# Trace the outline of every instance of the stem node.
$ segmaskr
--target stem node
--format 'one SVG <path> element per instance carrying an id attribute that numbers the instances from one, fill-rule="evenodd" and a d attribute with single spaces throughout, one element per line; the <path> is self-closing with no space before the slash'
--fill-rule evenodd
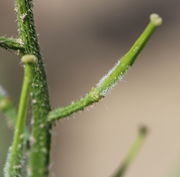
<path id="1" fill-rule="evenodd" d="M 38 59 L 37 58 L 35 55 L 25 55 L 21 58 L 21 62 L 24 64 L 36 63 Z"/>

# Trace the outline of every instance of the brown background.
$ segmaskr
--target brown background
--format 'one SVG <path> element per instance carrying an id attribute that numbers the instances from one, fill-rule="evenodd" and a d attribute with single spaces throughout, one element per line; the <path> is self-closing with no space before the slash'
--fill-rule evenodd
<path id="1" fill-rule="evenodd" d="M 126 52 L 147 24 L 149 14 L 153 12 L 159 13 L 164 18 L 164 23 L 162 27 L 158 29 L 142 53 L 133 67 L 128 73 L 123 81 L 102 101 L 89 111 L 85 111 L 74 115 L 74 119 L 65 120 L 59 121 L 54 129 L 53 134 L 52 164 L 51 177 L 110 177 L 124 157 L 137 133 L 137 129 L 140 124 L 144 124 L 148 125 L 150 132 L 145 142 L 141 151 L 126 175 L 126 177 L 176 177 L 180 176 L 180 113 L 179 109 L 180 101 L 180 68 L 180 25 L 179 21 L 180 15 L 180 0 L 110 0 L 47 0 L 39 1 L 35 0 L 35 16 L 37 28 L 39 34 L 41 46 L 47 69 L 51 100 L 53 107 L 62 106 L 67 104 L 81 97 L 114 65 L 118 58 Z M 4 50 L 0 49 L 0 82 L 9 92 L 13 100 L 17 103 L 20 91 L 22 76 L 22 67 L 18 58 L 11 53 Z M 14 4 L 12 0 L 0 0 L 0 35 L 16 36 L 16 28 L 14 8 Z M 0 159 L 1 175 L 7 149 L 10 144 L 12 137 L 12 132 L 8 130 L 2 115 L 1 114 L 0 127 Z"/>

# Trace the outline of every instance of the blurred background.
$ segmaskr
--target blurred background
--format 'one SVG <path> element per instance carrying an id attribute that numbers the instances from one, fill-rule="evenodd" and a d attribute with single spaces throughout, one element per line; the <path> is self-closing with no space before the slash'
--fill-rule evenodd
<path id="1" fill-rule="evenodd" d="M 120 164 L 136 136 L 139 125 L 144 124 L 148 126 L 150 131 L 140 152 L 126 174 L 126 177 L 180 177 L 180 107 L 180 76 L 180 34 L 180 0 L 153 0 L 149 1 L 137 0 L 74 0 L 70 1 L 64 0 L 46 0 L 40 1 L 34 0 L 35 8 L 34 8 L 36 24 L 48 77 L 52 108 L 67 105 L 72 101 L 80 98 L 92 88 L 100 79 L 130 47 L 143 30 L 148 22 L 150 14 L 156 12 L 164 18 L 164 24 L 155 33 L 133 67 L 124 78 L 104 100 L 87 110 L 60 121 L 56 125 L 53 130 L 52 154 L 51 177 L 110 177 Z M 0 84 L 6 89 L 17 105 L 20 92 L 22 77 L 22 67 L 19 60 L 13 53 L 0 49 Z M 17 36 L 14 7 L 14 2 L 9 0 L 0 0 L 0 35 Z M 8 129 L 4 117 L 1 113 L 0 126 L 0 177 L 5 161 L 5 157 L 12 138 L 12 131 Z"/>

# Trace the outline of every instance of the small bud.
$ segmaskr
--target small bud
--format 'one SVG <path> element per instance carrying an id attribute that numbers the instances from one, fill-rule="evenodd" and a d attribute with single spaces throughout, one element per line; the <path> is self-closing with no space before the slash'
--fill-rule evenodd
<path id="1" fill-rule="evenodd" d="M 139 133 L 142 134 L 146 135 L 148 133 L 148 129 L 147 126 L 143 125 L 142 124 L 139 128 Z"/>
<path id="2" fill-rule="evenodd" d="M 0 100 L 0 108 L 1 110 L 5 110 L 11 103 L 11 101 L 7 98 L 3 98 L 5 99 Z"/>
<path id="3" fill-rule="evenodd" d="M 154 13 L 150 15 L 150 19 L 151 23 L 152 23 L 156 26 L 160 26 L 162 24 L 163 20 L 162 19 L 158 14 Z"/>
<path id="4" fill-rule="evenodd" d="M 25 64 L 32 63 L 36 63 L 37 59 L 38 60 L 36 56 L 34 55 L 25 55 L 21 58 L 21 62 Z"/>

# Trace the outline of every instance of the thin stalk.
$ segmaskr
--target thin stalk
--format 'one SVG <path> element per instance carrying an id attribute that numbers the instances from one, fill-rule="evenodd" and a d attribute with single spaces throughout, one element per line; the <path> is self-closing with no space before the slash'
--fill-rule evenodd
<path id="1" fill-rule="evenodd" d="M 28 169 L 28 177 L 43 177 L 48 175 L 49 158 L 51 137 L 50 133 L 51 127 L 51 123 L 47 123 L 47 115 L 51 109 L 50 107 L 48 89 L 46 75 L 42 59 L 40 52 L 40 48 L 38 42 L 37 34 L 35 28 L 33 13 L 32 8 L 32 0 L 16 0 L 16 6 L 19 35 L 20 39 L 23 41 L 25 50 L 24 54 L 32 54 L 36 56 L 38 60 L 36 64 L 32 66 L 32 72 L 33 76 L 31 92 L 32 100 L 32 129 L 30 141 L 31 141 L 31 147 L 29 155 Z"/>
<path id="2" fill-rule="evenodd" d="M 127 71 L 133 64 L 139 54 L 157 27 L 161 25 L 162 21 L 162 19 L 156 14 L 152 14 L 150 17 L 150 21 L 144 31 L 137 40 L 131 48 L 124 57 L 122 57 L 114 67 L 110 70 L 108 74 L 104 76 L 96 86 L 96 88 L 93 88 L 86 96 L 79 100 L 69 105 L 62 108 L 58 108 L 54 110 L 49 113 L 48 120 L 49 122 L 57 120 L 61 118 L 63 118 L 72 114 L 77 111 L 82 110 L 86 107 L 102 99 L 117 83 L 124 75 Z"/>
<path id="3" fill-rule="evenodd" d="M 114 177 L 120 177 L 124 176 L 125 173 L 137 155 L 142 146 L 143 143 L 147 134 L 147 128 L 143 126 L 139 130 L 139 132 L 134 142 L 128 152 L 127 155 L 123 161 L 121 165 L 117 171 L 113 176 Z"/>
<path id="4" fill-rule="evenodd" d="M 29 98 L 29 93 L 31 85 L 32 74 L 31 65 L 33 64 L 27 63 L 24 66 L 24 76 L 21 93 L 18 112 L 17 118 L 14 135 L 12 146 L 10 148 L 6 165 L 5 170 L 5 177 L 18 177 L 22 176 L 23 154 L 24 154 L 23 149 L 24 151 L 24 142 L 25 124 L 27 115 L 27 111 Z"/>
<path id="5" fill-rule="evenodd" d="M 13 38 L 1 37 L 0 38 L 0 47 L 4 48 L 4 49 L 19 50 L 22 52 L 24 51 L 24 49 L 22 41 L 18 39 Z"/>

